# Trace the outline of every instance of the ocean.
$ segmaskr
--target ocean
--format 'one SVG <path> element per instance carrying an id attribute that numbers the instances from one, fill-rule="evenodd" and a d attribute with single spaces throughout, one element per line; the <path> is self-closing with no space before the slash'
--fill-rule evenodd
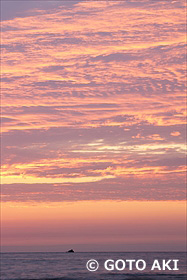
<path id="1" fill-rule="evenodd" d="M 36 253 L 1 253 L 1 279 L 4 280 L 34 280 L 38 279 L 47 280 L 51 279 L 52 280 L 124 280 L 128 279 L 131 280 L 135 279 L 148 280 L 168 280 L 187 279 L 186 266 L 186 254 L 181 252 L 164 252 L 160 253 L 156 252 L 148 252 L 142 253 L 118 252 L 79 253 L 53 253 L 38 252 Z M 151 270 L 152 265 L 156 259 L 161 266 L 163 261 L 174 260 L 178 260 L 177 265 L 178 270 L 173 270 L 174 266 L 172 261 L 169 263 L 171 270 L 159 271 L 158 269 Z M 88 271 L 86 264 L 91 259 L 97 260 L 99 267 L 97 271 Z M 106 266 L 113 270 L 109 271 L 105 269 L 104 264 L 107 259 L 111 259 Z M 142 271 L 138 270 L 143 268 L 142 260 L 138 263 L 136 262 L 143 259 L 147 266 Z M 132 262 L 132 270 L 128 270 L 130 269 L 128 260 L 136 260 Z M 95 269 L 93 262 L 91 265 L 91 269 Z M 124 267 L 124 261 L 126 266 Z M 122 270 L 116 270 L 118 269 L 124 269 Z"/>

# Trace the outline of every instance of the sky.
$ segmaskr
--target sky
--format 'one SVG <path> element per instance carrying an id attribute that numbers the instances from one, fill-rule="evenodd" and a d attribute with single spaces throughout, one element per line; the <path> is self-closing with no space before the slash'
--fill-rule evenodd
<path id="1" fill-rule="evenodd" d="M 149 251 L 154 250 L 178 251 L 185 250 L 185 52 L 185 1 L 148 0 L 130 1 L 1 1 L 2 49 L 2 145 L 2 251 L 63 251 L 73 246 L 77 251 Z"/>

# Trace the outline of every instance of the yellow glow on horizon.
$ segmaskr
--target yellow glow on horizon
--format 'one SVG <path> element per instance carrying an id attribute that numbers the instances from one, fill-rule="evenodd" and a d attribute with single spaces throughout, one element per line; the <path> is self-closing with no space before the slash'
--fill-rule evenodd
<path id="1" fill-rule="evenodd" d="M 97 242 L 99 243 L 112 242 L 118 243 L 135 242 L 135 244 L 139 242 L 162 242 L 165 238 L 169 241 L 178 240 L 184 240 L 185 236 L 185 201 L 104 201 L 85 201 L 53 203 L 22 203 L 8 202 L 2 204 L 2 210 L 3 218 L 2 222 L 3 230 L 3 245 L 26 245 L 37 244 L 42 245 L 47 243 L 48 245 L 61 244 L 65 244 L 69 242 L 78 243 L 92 243 Z M 6 237 L 6 232 L 7 228 L 11 229 L 14 231 Z M 20 232 L 20 236 L 14 235 L 14 232 Z M 55 232 L 57 238 L 52 238 Z M 80 229 L 84 228 L 84 232 Z"/>

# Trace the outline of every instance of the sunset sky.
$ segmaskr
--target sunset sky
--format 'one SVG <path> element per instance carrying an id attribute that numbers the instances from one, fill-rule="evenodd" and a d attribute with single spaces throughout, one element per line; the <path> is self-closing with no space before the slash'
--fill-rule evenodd
<path id="1" fill-rule="evenodd" d="M 122 1 L 70 1 L 1 1 L 2 15 L 2 115 L 2 242 L 4 251 L 63 251 L 72 247 L 79 251 L 108 251 L 185 250 L 185 76 L 185 1 L 152 0 Z"/>

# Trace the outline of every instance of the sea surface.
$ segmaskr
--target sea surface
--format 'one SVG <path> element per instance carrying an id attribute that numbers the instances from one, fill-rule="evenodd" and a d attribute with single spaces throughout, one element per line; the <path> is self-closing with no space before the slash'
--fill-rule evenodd
<path id="1" fill-rule="evenodd" d="M 127 279 L 131 280 L 135 279 L 148 280 L 168 280 L 187 279 L 186 268 L 186 254 L 181 252 L 174 252 L 160 253 L 156 252 L 136 253 L 123 252 L 91 253 L 51 253 L 1 253 L 1 280 L 21 280 L 26 279 L 65 280 L 125 280 Z M 161 265 L 163 260 L 171 260 L 179 260 L 178 265 L 179 270 L 171 270 L 159 271 L 158 269 L 150 271 L 154 260 L 158 260 Z M 120 259 L 126 262 L 126 267 L 120 271 L 119 270 L 107 271 L 104 267 L 104 262 L 109 259 L 113 260 L 111 263 Z M 135 262 L 133 263 L 132 270 L 129 270 L 128 262 L 125 260 L 140 260 L 140 259 L 144 260 L 146 264 L 146 268 L 142 271 L 137 270 L 135 266 Z M 99 263 L 99 267 L 97 271 L 91 272 L 87 270 L 86 263 L 91 259 L 95 259 Z M 117 266 L 122 269 L 122 262 L 120 261 Z M 170 262 L 170 267 L 173 269 L 173 262 Z M 139 264 L 141 269 L 141 261 Z M 91 267 L 95 267 L 92 263 Z"/>

